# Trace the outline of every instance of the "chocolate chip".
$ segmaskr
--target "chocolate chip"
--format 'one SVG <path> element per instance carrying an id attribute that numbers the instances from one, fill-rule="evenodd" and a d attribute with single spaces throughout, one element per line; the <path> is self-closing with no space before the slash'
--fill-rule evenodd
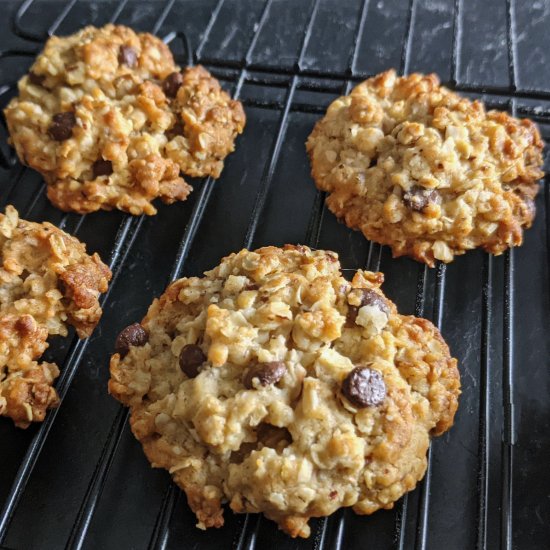
<path id="1" fill-rule="evenodd" d="M 123 64 L 130 68 L 136 67 L 138 56 L 136 51 L 133 47 L 124 45 L 119 48 L 118 60 L 120 64 Z"/>
<path id="2" fill-rule="evenodd" d="M 193 378 L 197 376 L 199 372 L 199 367 L 206 361 L 207 357 L 199 346 L 195 344 L 188 344 L 182 348 L 179 357 L 179 364 L 181 371 L 190 378 Z"/>
<path id="3" fill-rule="evenodd" d="M 76 124 L 76 117 L 74 113 L 69 111 L 69 112 L 58 113 L 53 116 L 52 121 L 48 129 L 49 136 L 56 141 L 64 141 L 72 137 L 72 132 L 73 128 Z"/>
<path id="4" fill-rule="evenodd" d="M 183 83 L 183 75 L 179 72 L 171 72 L 165 79 L 162 85 L 163 90 L 166 96 L 172 98 L 176 97 L 177 93 L 179 89 Z"/>
<path id="5" fill-rule="evenodd" d="M 249 368 L 243 380 L 244 386 L 248 389 L 253 389 L 253 379 L 257 378 L 261 386 L 265 386 L 277 383 L 284 375 L 287 369 L 283 361 L 274 361 L 273 362 L 259 363 Z"/>
<path id="6" fill-rule="evenodd" d="M 348 305 L 348 310 L 346 318 L 348 325 L 352 325 L 355 324 L 359 309 L 359 307 L 350 305 Z"/>
<path id="7" fill-rule="evenodd" d="M 348 325 L 354 325 L 358 314 L 359 307 L 355 306 L 348 305 L 348 310 L 347 314 L 346 319 Z"/>
<path id="8" fill-rule="evenodd" d="M 27 314 L 23 314 L 15 323 L 15 329 L 23 336 L 27 335 L 31 335 L 36 327 L 36 324 L 33 317 Z"/>
<path id="9" fill-rule="evenodd" d="M 92 168 L 93 172 L 93 178 L 95 179 L 101 176 L 108 176 L 113 173 L 112 166 L 112 162 L 108 160 L 100 159 L 95 161 Z"/>
<path id="10" fill-rule="evenodd" d="M 382 375 L 377 371 L 364 366 L 360 366 L 353 369 L 347 376 L 342 383 L 342 393 L 347 400 L 358 408 L 362 408 L 380 405 L 384 400 L 386 396 L 386 387 Z"/>
<path id="11" fill-rule="evenodd" d="M 28 78 L 30 82 L 34 85 L 41 86 L 45 80 L 45 76 L 43 75 L 39 75 L 35 73 L 31 70 L 28 75 Z"/>
<path id="12" fill-rule="evenodd" d="M 148 335 L 144 328 L 138 323 L 134 323 L 121 331 L 116 340 L 115 345 L 115 352 L 120 354 L 123 358 L 129 351 L 131 346 L 142 347 L 148 342 Z"/>
<path id="13" fill-rule="evenodd" d="M 170 140 L 177 136 L 182 136 L 184 133 L 184 126 L 183 124 L 179 119 L 166 133 L 167 138 Z"/>
<path id="14" fill-rule="evenodd" d="M 348 305 L 347 321 L 351 324 L 355 323 L 359 309 L 364 306 L 368 305 L 376 307 L 389 316 L 390 310 L 389 306 L 386 300 L 378 293 L 371 289 L 361 288 L 363 289 L 352 289 L 356 292 L 361 292 L 361 305 L 357 306 L 352 305 Z"/>
<path id="15" fill-rule="evenodd" d="M 436 203 L 440 202 L 441 198 L 437 190 L 433 189 L 428 189 L 420 186 L 414 185 L 411 189 L 404 194 L 403 199 L 404 204 L 411 210 L 421 212 L 431 203 Z"/>

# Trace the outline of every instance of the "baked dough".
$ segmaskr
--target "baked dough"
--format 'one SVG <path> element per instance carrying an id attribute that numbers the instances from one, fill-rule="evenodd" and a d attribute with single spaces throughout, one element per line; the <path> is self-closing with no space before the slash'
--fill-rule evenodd
<path id="1" fill-rule="evenodd" d="M 131 409 L 131 428 L 153 466 L 167 469 L 184 492 L 201 528 L 222 526 L 224 501 L 236 512 L 262 512 L 292 536 L 309 537 L 308 518 L 329 515 L 341 507 L 351 507 L 359 514 L 369 514 L 381 508 L 388 508 L 424 476 L 430 436 L 444 433 L 452 424 L 460 391 L 458 368 L 438 330 L 428 320 L 401 315 L 380 290 L 383 274 L 358 271 L 350 283 L 343 278 L 336 253 L 288 245 L 283 248 L 269 247 L 230 255 L 201 278 L 183 278 L 171 284 L 161 298 L 154 301 L 143 321 L 126 328 L 120 335 L 110 364 L 109 393 Z"/>
<path id="2" fill-rule="evenodd" d="M 313 177 L 318 188 L 328 193 L 327 207 L 349 227 L 362 231 L 366 238 L 391 247 L 394 257 L 408 255 L 431 266 L 438 260 L 449 263 L 455 256 L 477 247 L 497 255 L 510 247 L 522 245 L 524 228 L 531 227 L 535 214 L 534 199 L 539 189 L 537 181 L 541 176 L 543 142 L 534 123 L 526 119 L 519 120 L 499 111 L 486 111 L 482 103 L 464 98 L 441 86 L 436 75 L 413 74 L 401 78 L 392 70 L 362 82 L 347 96 L 340 97 L 330 105 L 324 118 L 317 123 L 307 142 Z"/>
<path id="3" fill-rule="evenodd" d="M 192 177 L 212 176 L 217 179 L 222 171 L 224 158 L 233 151 L 235 138 L 244 129 L 245 117 L 241 103 L 233 100 L 220 87 L 219 82 L 200 66 L 179 70 L 169 49 L 162 41 L 148 33 L 137 34 L 128 27 L 109 25 L 102 28 L 87 27 L 70 36 L 50 38 L 28 74 L 19 81 L 19 95 L 10 102 L 5 112 L 11 139 L 21 161 L 41 173 L 48 184 L 48 197 L 59 209 L 82 213 L 116 208 L 136 215 L 157 213 L 152 201 L 158 197 L 166 203 L 185 200 L 192 188 L 180 175 L 180 171 Z"/>
<path id="4" fill-rule="evenodd" d="M 39 224 L 20 219 L 17 212 L 12 206 L 8 206 L 5 214 L 0 214 L 0 415 L 11 417 L 17 426 L 26 428 L 31 422 L 43 420 L 47 409 L 58 405 L 58 397 L 52 383 L 60 372 L 56 364 L 37 361 L 48 346 L 47 337 L 54 335 L 67 336 L 69 324 L 74 326 L 79 337 L 85 338 L 91 335 L 102 314 L 98 300 L 99 294 L 106 291 L 111 275 L 109 268 L 103 264 L 97 254 L 89 255 L 81 242 L 47 222 Z"/>

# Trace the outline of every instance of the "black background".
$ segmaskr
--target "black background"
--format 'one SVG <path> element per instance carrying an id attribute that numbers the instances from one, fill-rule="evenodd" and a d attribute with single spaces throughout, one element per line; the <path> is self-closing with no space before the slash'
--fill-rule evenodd
<path id="1" fill-rule="evenodd" d="M 522 247 L 495 259 L 477 250 L 433 270 L 408 259 L 393 260 L 387 248 L 372 244 L 337 222 L 324 208 L 310 177 L 304 141 L 327 104 L 365 76 L 393 67 L 403 72 L 434 71 L 451 86 L 496 107 L 534 118 L 548 140 L 550 115 L 550 5 L 549 1 L 403 0 L 325 0 L 219 1 L 186 0 L 137 2 L 26 2 L 27 11 L 14 23 L 20 2 L 2 1 L 0 23 L 0 90 L 2 107 L 13 94 L 15 81 L 27 70 L 48 33 L 70 34 L 85 24 L 104 25 L 118 12 L 118 22 L 172 39 L 171 46 L 185 65 L 184 40 L 170 33 L 183 31 L 202 62 L 232 91 L 239 90 L 249 121 L 219 181 L 194 181 L 195 189 L 187 202 L 159 208 L 157 217 L 135 218 L 119 212 L 100 212 L 83 217 L 58 211 L 46 200 L 41 176 L 18 165 L 0 169 L 0 205 L 14 204 L 25 218 L 37 221 L 49 220 L 77 236 L 110 263 L 115 274 L 99 326 L 88 342 L 78 343 L 72 338 L 53 340 L 44 358 L 63 366 L 57 386 L 64 401 L 58 410 L 49 412 L 45 423 L 18 431 L 9 419 L 0 419 L 0 543 L 11 549 L 81 547 L 90 548 L 178 548 L 385 549 L 548 548 L 550 537 L 550 403 L 550 272 L 549 192 L 545 183 L 537 198 L 537 218 Z M 217 264 L 221 256 L 245 247 L 287 243 L 302 243 L 337 251 L 345 269 L 379 269 L 387 275 L 384 290 L 403 312 L 420 314 L 437 322 L 459 363 L 464 388 L 454 429 L 432 443 L 428 477 L 393 509 L 362 518 L 344 510 L 325 520 L 313 520 L 310 540 L 291 540 L 263 517 L 226 515 L 226 526 L 220 530 L 199 531 L 182 495 L 174 488 L 166 471 L 152 470 L 126 424 L 126 411 L 107 394 L 108 358 L 118 330 L 143 316 L 153 297 L 161 293 L 171 278 L 199 274 Z M 0 148 L 7 153 L 3 131 Z"/>

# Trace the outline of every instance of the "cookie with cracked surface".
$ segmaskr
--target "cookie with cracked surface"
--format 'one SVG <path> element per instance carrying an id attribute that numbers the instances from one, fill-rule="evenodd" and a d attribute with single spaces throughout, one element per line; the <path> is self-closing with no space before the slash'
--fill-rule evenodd
<path id="1" fill-rule="evenodd" d="M 54 205 L 65 211 L 87 212 L 117 208 L 135 214 L 156 214 L 153 199 L 159 198 L 166 203 L 185 200 L 192 188 L 180 174 L 219 177 L 226 156 L 233 151 L 236 137 L 244 128 L 245 116 L 240 102 L 232 100 L 216 79 L 200 66 L 181 69 L 175 64 L 169 48 L 159 39 L 147 33 L 137 34 L 128 27 L 109 25 L 102 28 L 87 27 L 69 37 L 50 37 L 28 74 L 19 81 L 19 95 L 10 102 L 5 112 L 12 143 L 21 161 L 40 172 L 47 182 L 48 196 Z"/>
<path id="2" fill-rule="evenodd" d="M 47 222 L 39 224 L 20 219 L 16 210 L 9 205 L 0 217 L 0 416 L 11 417 L 17 426 L 25 428 L 32 422 L 43 420 L 47 410 L 58 405 L 58 396 L 52 385 L 60 372 L 56 364 L 37 361 L 48 346 L 47 337 L 54 335 L 67 336 L 67 324 L 74 326 L 79 337 L 84 339 L 92 333 L 102 314 L 98 300 L 99 294 L 106 291 L 111 275 L 109 268 L 103 264 L 97 254 L 87 255 L 84 244 Z"/>
<path id="3" fill-rule="evenodd" d="M 362 231 L 366 238 L 391 247 L 394 257 L 408 255 L 433 267 L 436 259 L 447 262 L 467 250 L 479 247 L 498 255 L 508 248 L 522 244 L 524 229 L 531 226 L 535 213 L 534 199 L 539 189 L 537 180 L 542 177 L 542 141 L 536 125 L 527 119 L 518 120 L 501 111 L 486 111 L 482 103 L 464 98 L 440 85 L 436 75 L 413 74 L 401 78 L 392 70 L 362 82 L 347 96 L 340 97 L 330 105 L 324 118 L 317 123 L 306 145 L 310 157 L 313 177 L 318 188 L 328 193 L 327 204 L 330 210 L 351 228 Z"/>
<path id="4" fill-rule="evenodd" d="M 359 514 L 370 514 L 381 508 L 388 508 L 424 476 L 430 436 L 443 433 L 452 425 L 460 391 L 458 368 L 438 330 L 427 320 L 401 315 L 380 290 L 383 275 L 358 270 L 351 283 L 343 278 L 336 253 L 288 245 L 283 248 L 270 247 L 232 254 L 201 278 L 183 278 L 171 284 L 161 298 L 154 301 L 140 325 L 130 325 L 116 342 L 122 346 L 111 358 L 109 392 L 131 409 L 131 427 L 153 466 L 166 468 L 184 492 L 201 528 L 223 525 L 222 503 L 228 502 L 234 512 L 262 512 L 292 536 L 309 537 L 308 518 L 328 515 L 342 507 L 352 507 Z"/>

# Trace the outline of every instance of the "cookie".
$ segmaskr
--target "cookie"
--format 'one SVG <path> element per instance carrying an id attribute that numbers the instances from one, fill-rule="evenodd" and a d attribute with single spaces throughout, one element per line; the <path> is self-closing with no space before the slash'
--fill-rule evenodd
<path id="1" fill-rule="evenodd" d="M 522 245 L 524 228 L 531 227 L 535 214 L 534 199 L 539 189 L 537 180 L 542 177 L 542 141 L 536 126 L 527 119 L 519 120 L 499 111 L 486 111 L 482 103 L 468 100 L 441 86 L 436 75 L 415 74 L 399 78 L 392 69 L 362 83 L 347 96 L 340 97 L 330 105 L 324 118 L 317 123 L 306 144 L 311 161 L 312 175 L 318 188 L 328 193 L 326 202 L 329 209 L 350 228 L 362 231 L 366 238 L 391 247 L 394 257 L 408 255 L 433 267 L 436 259 L 449 263 L 455 256 L 477 247 L 497 255 L 510 247 Z"/>
<path id="2" fill-rule="evenodd" d="M 245 117 L 242 105 L 221 89 L 219 82 L 199 65 L 182 70 L 175 64 L 169 48 L 160 40 L 148 33 L 137 34 L 129 28 L 110 24 L 102 28 L 88 27 L 68 37 L 51 37 L 26 76 L 19 81 L 19 94 L 4 110 L 12 142 L 21 161 L 41 173 L 47 182 L 48 198 L 61 210 L 83 213 L 116 208 L 136 215 L 157 213 L 152 201 L 159 197 L 165 204 L 185 200 L 192 188 L 181 176 L 180 171 L 192 177 L 220 177 L 225 157 L 234 150 L 235 137 L 244 129 Z"/>
<path id="3" fill-rule="evenodd" d="M 47 337 L 54 335 L 67 336 L 68 325 L 72 325 L 81 339 L 91 335 L 102 314 L 98 300 L 99 294 L 106 291 L 111 275 L 109 268 L 103 264 L 97 254 L 89 255 L 81 242 L 47 222 L 39 224 L 20 219 L 16 210 L 8 205 L 6 213 L 0 215 L 0 415 L 12 418 L 16 425 L 23 428 L 28 427 L 31 422 L 42 421 L 48 408 L 57 406 L 59 400 L 53 384 L 59 373 L 58 367 L 52 363 L 37 361 L 48 346 Z"/>
<path id="4" fill-rule="evenodd" d="M 438 330 L 428 320 L 401 315 L 380 290 L 383 274 L 357 271 L 351 283 L 343 278 L 336 253 L 288 245 L 283 248 L 269 247 L 230 255 L 201 278 L 183 278 L 171 284 L 161 298 L 154 301 L 143 321 L 127 328 L 118 336 L 110 365 L 109 393 L 131 408 L 131 428 L 153 466 L 167 469 L 186 496 L 201 529 L 223 525 L 222 503 L 228 502 L 234 512 L 262 512 L 292 536 L 309 537 L 308 518 L 328 515 L 345 506 L 360 514 L 370 514 L 381 508 L 388 508 L 424 476 L 430 436 L 444 433 L 452 424 L 460 391 L 458 368 Z"/>

